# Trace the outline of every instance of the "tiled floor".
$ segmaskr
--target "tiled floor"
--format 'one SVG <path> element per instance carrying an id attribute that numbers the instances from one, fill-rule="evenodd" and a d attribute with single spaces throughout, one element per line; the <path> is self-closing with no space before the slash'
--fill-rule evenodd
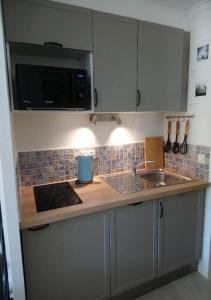
<path id="1" fill-rule="evenodd" d="M 196 272 L 169 284 L 161 288 L 135 299 L 136 300 L 211 300 L 211 280 L 207 280 L 199 274 Z"/>

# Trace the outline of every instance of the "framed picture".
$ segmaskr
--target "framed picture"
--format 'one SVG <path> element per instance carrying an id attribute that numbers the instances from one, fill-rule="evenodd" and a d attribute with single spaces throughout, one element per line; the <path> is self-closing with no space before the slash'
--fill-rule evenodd
<path id="1" fill-rule="evenodd" d="M 197 48 L 197 62 L 204 62 L 208 60 L 209 58 L 209 46 L 210 48 L 209 44 L 204 44 L 206 45 L 200 46 Z"/>
<path id="2" fill-rule="evenodd" d="M 197 76 L 190 78 L 190 95 L 189 102 L 195 103 L 203 101 L 210 101 L 211 103 L 211 73 L 207 74 L 205 74 Z"/>
<path id="3" fill-rule="evenodd" d="M 192 69 L 209 66 L 211 65 L 211 39 L 207 40 L 197 44 L 193 47 L 192 56 L 192 60 L 191 58 L 192 64 Z"/>
<path id="4" fill-rule="evenodd" d="M 200 81 L 196 83 L 195 88 L 195 95 L 196 99 L 198 97 L 206 97 L 207 93 L 207 84 L 205 83 L 201 83 Z"/>

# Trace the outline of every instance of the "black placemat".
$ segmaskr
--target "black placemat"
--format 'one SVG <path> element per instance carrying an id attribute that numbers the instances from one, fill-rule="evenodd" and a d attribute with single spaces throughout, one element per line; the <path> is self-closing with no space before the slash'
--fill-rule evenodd
<path id="1" fill-rule="evenodd" d="M 69 182 L 63 182 L 61 183 L 51 184 L 33 187 L 37 212 L 41 212 L 53 209 L 55 209 L 72 205 L 74 205 L 82 203 L 82 201 L 81 200 L 72 187 Z"/>

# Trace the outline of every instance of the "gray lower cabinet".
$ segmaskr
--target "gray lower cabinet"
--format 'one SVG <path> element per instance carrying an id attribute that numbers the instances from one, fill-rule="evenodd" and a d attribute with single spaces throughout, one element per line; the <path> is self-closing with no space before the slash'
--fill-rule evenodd
<path id="1" fill-rule="evenodd" d="M 100 112 L 119 112 L 136 111 L 137 85 L 137 28 L 138 24 L 136 20 L 124 17 L 103 13 L 94 12 L 93 17 L 93 31 L 94 53 L 94 76 L 95 98 L 95 111 Z"/>
<path id="2" fill-rule="evenodd" d="M 20 42 L 34 44 L 43 44 L 46 42 L 53 42 L 62 44 L 64 47 L 69 48 L 85 50 L 92 50 L 92 10 L 61 4 L 55 3 L 51 1 L 42 1 L 36 0 L 32 1 L 16 0 L 5 0 L 4 3 L 6 36 L 8 41 Z"/>
<path id="3" fill-rule="evenodd" d="M 27 300 L 56 300 L 60 299 L 65 300 L 82 300 L 107 299 L 110 294 L 109 261 L 108 263 L 109 253 L 109 232 L 108 217 L 104 214 L 96 214 L 51 224 L 49 227 L 39 231 L 30 231 L 26 230 L 22 231 L 22 239 L 27 295 Z"/>
<path id="4" fill-rule="evenodd" d="M 164 198 L 159 201 L 160 205 L 159 232 L 158 242 L 159 240 L 158 255 L 158 271 L 160 276 L 167 273 L 198 260 L 200 255 L 202 235 L 203 209 L 203 191 L 195 191 Z"/>
<path id="5" fill-rule="evenodd" d="M 111 287 L 111 295 L 115 295 L 154 278 L 157 274 L 157 201 L 150 201 L 138 205 L 121 208 L 113 211 L 111 218 Z"/>
<path id="6" fill-rule="evenodd" d="M 198 261 L 201 251 L 203 220 L 204 191 L 199 190 L 156 200 L 152 200 L 111 210 L 105 213 L 99 213 L 51 224 L 47 227 L 40 230 L 22 230 L 22 242 L 27 294 L 28 300 L 36 300 L 40 299 L 51 300 L 102 300 L 118 294 L 187 265 Z"/>
<path id="7" fill-rule="evenodd" d="M 147 22 L 139 22 L 138 51 L 138 87 L 141 96 L 140 103 L 138 107 L 138 111 L 183 111 L 187 109 L 188 72 L 189 58 L 189 34 L 179 29 Z"/>

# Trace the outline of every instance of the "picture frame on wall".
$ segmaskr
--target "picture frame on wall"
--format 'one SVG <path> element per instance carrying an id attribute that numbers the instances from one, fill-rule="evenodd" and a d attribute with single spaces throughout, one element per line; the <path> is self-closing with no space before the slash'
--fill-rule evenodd
<path id="1" fill-rule="evenodd" d="M 200 103 L 203 101 L 207 101 L 211 102 L 211 73 L 207 74 L 202 74 L 191 78 L 190 95 L 189 102 L 196 103 Z"/>
<path id="2" fill-rule="evenodd" d="M 198 63 L 205 62 L 209 59 L 209 47 L 210 47 L 209 43 L 205 43 L 204 45 L 197 47 L 197 61 Z"/>
<path id="3" fill-rule="evenodd" d="M 211 39 L 209 39 L 195 45 L 193 48 L 192 57 L 192 69 L 196 69 L 202 67 L 211 66 Z"/>

